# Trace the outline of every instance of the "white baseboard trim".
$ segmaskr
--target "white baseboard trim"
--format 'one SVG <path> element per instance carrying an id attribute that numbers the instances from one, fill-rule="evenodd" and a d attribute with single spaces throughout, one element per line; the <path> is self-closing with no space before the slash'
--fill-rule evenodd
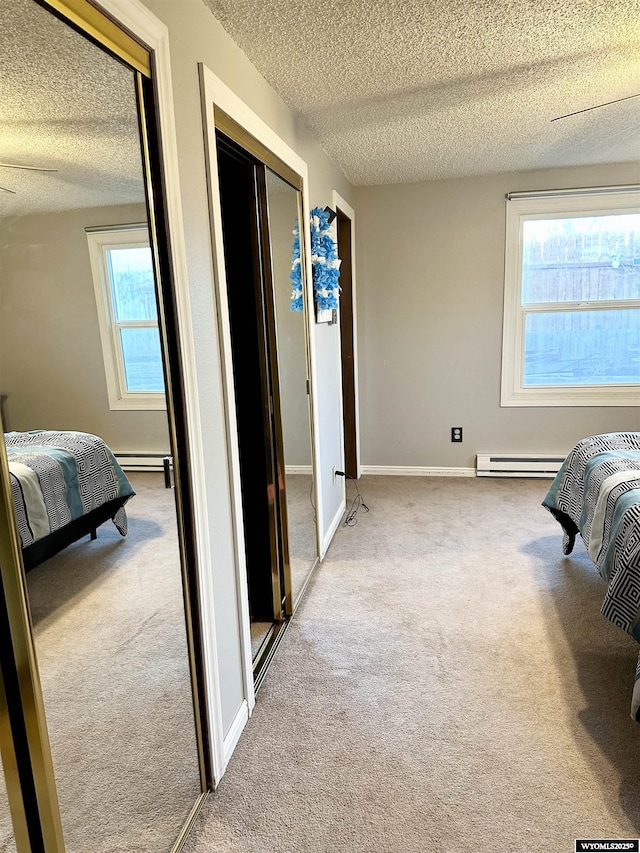
<path id="1" fill-rule="evenodd" d="M 309 465 L 285 465 L 285 472 L 287 475 L 292 474 L 302 474 L 312 476 L 312 467 L 309 463 Z"/>
<path id="2" fill-rule="evenodd" d="M 163 472 L 163 460 L 166 456 L 170 455 L 170 451 L 163 452 L 139 451 L 113 451 L 116 459 L 124 471 L 136 471 Z"/>
<path id="3" fill-rule="evenodd" d="M 322 544 L 322 551 L 320 555 L 320 560 L 324 559 L 324 558 L 335 533 L 340 524 L 346 509 L 346 498 L 341 503 L 339 508 L 332 521 L 324 537 Z"/>
<path id="4" fill-rule="evenodd" d="M 411 466 L 385 466 L 361 465 L 361 473 L 364 475 L 411 476 L 452 477 L 476 477 L 476 469 L 465 467 L 433 467 Z"/>
<path id="5" fill-rule="evenodd" d="M 247 701 L 244 699 L 229 730 L 224 738 L 223 745 L 223 749 L 224 765 L 225 769 L 230 759 L 244 729 L 249 718 L 248 707 Z"/>

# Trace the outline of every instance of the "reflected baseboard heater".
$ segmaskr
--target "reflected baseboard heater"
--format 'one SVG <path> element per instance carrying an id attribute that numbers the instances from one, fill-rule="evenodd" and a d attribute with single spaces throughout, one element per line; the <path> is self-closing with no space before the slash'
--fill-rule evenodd
<path id="1" fill-rule="evenodd" d="M 566 455 L 554 454 L 515 454 L 481 453 L 476 456 L 476 476 L 498 477 L 553 478 L 557 473 Z"/>
<path id="2" fill-rule="evenodd" d="M 167 455 L 167 452 L 147 452 L 143 451 L 133 452 L 113 451 L 116 459 L 124 471 L 151 472 L 162 472 L 164 469 L 164 459 Z"/>

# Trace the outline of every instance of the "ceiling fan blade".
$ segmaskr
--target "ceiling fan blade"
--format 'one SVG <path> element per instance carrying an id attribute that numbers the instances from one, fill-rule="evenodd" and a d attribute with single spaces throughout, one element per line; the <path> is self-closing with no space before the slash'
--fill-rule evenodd
<path id="1" fill-rule="evenodd" d="M 10 189 L 0 186 L 0 191 L 7 192 L 7 193 L 16 194 L 16 192 Z"/>
<path id="2" fill-rule="evenodd" d="M 57 169 L 21 165 L 8 163 L 0 163 L 0 167 L 26 170 L 42 172 L 57 172 Z"/>
<path id="3" fill-rule="evenodd" d="M 640 93 L 603 103 L 587 108 L 556 117 L 550 120 L 552 122 L 589 111 L 597 109 L 601 107 L 607 106 L 640 97 Z"/>

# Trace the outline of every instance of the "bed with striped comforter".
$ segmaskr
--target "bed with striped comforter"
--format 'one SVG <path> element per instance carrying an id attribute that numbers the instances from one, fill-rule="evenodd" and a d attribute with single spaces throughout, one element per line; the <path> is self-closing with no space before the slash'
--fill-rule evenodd
<path id="1" fill-rule="evenodd" d="M 601 612 L 608 619 L 640 642 L 640 432 L 620 432 L 591 436 L 580 441 L 565 459 L 542 504 L 560 523 L 564 531 L 563 552 L 570 555 L 577 535 L 581 536 L 590 556 L 607 586 Z M 639 657 L 631 705 L 631 716 L 640 722 L 640 661 Z"/>
<path id="2" fill-rule="evenodd" d="M 135 492 L 110 449 L 102 439 L 93 434 L 71 431 L 34 431 L 30 432 L 9 432 L 4 434 L 17 522 L 23 554 L 38 553 L 37 562 L 64 547 L 110 518 L 123 536 L 127 534 L 127 518 L 124 505 Z M 47 539 L 55 546 L 50 551 L 47 547 Z M 83 519 L 87 520 L 87 527 L 83 526 Z"/>

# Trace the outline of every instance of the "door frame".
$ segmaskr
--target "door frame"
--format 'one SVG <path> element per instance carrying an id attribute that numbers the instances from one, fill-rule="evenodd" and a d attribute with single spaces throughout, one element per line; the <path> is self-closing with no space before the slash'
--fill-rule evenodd
<path id="1" fill-rule="evenodd" d="M 246 718 L 227 738 L 225 749 L 230 756 L 255 705 L 255 696 L 243 524 L 243 515 L 235 404 L 231 340 L 226 289 L 226 277 L 222 230 L 222 217 L 219 193 L 214 108 L 225 113 L 298 175 L 302 181 L 302 221 L 309 222 L 308 164 L 220 79 L 204 63 L 199 63 L 202 109 L 205 141 L 212 241 L 212 252 L 215 271 L 221 357 L 223 366 L 227 450 L 229 462 L 229 486 L 233 517 L 238 610 L 240 615 Z M 322 526 L 321 484 L 319 434 L 317 415 L 319 409 L 316 384 L 316 350 L 313 317 L 312 272 L 309 252 L 304 250 L 305 270 L 306 328 L 309 352 L 310 416 L 313 457 L 312 461 L 316 512 L 316 538 L 317 554 L 321 553 L 320 533 Z M 301 242 L 305 239 L 305 229 L 301 229 Z"/>
<path id="2" fill-rule="evenodd" d="M 356 213 L 353 207 L 334 189 L 332 193 L 332 209 L 338 212 L 351 221 L 351 294 L 353 325 L 352 333 L 353 339 L 353 358 L 355 410 L 354 416 L 355 430 L 356 466 L 356 479 L 360 478 L 361 474 L 360 447 L 359 391 L 357 318 L 356 281 Z M 343 401 L 343 418 L 344 416 L 344 399 Z M 343 463 L 344 461 L 344 446 L 343 448 Z"/>

